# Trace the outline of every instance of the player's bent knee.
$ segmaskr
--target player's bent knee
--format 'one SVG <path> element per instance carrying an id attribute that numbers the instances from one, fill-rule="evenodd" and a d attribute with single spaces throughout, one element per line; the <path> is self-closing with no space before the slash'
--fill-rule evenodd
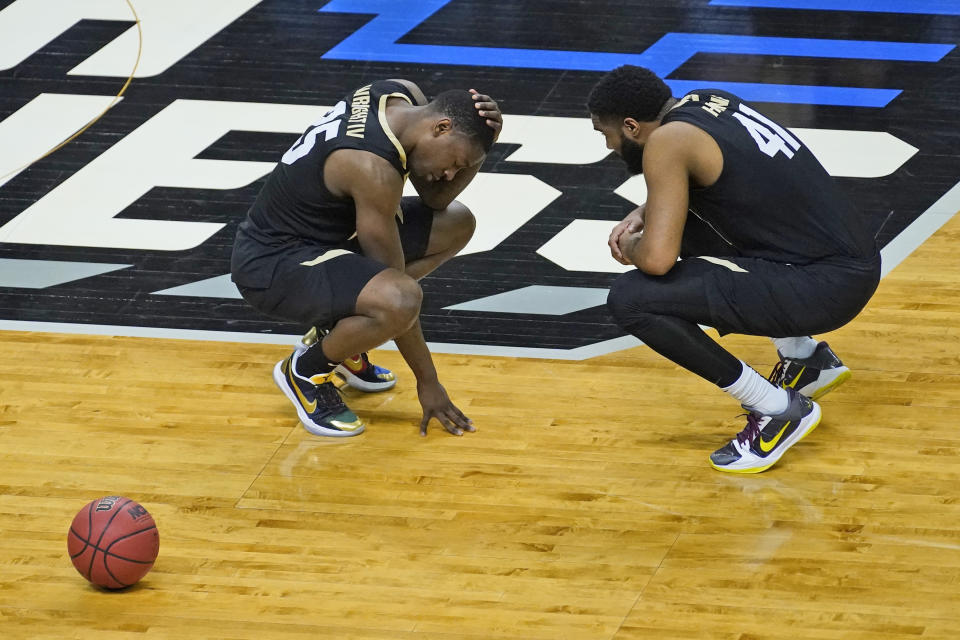
<path id="1" fill-rule="evenodd" d="M 446 211 L 456 222 L 457 227 L 467 230 L 471 235 L 476 227 L 476 218 L 470 209 L 465 205 L 459 201 L 454 200 L 449 206 Z"/>
<path id="2" fill-rule="evenodd" d="M 357 300 L 356 310 L 358 314 L 365 315 L 375 319 L 398 335 L 407 329 L 419 315 L 423 295 L 420 287 L 416 280 L 394 269 L 386 269 L 378 274 L 363 290 Z"/>
<path id="3" fill-rule="evenodd" d="M 405 325 L 405 329 L 412 325 L 419 316 L 423 298 L 423 292 L 419 284 L 415 279 L 405 276 L 403 280 L 403 284 L 397 311 L 399 321 Z"/>
<path id="4" fill-rule="evenodd" d="M 636 277 L 632 271 L 621 275 L 615 280 L 608 293 L 607 302 L 607 308 L 618 325 L 624 327 L 630 323 L 638 309 L 637 291 L 635 282 Z"/>
<path id="5" fill-rule="evenodd" d="M 453 244 L 457 245 L 461 248 L 467 244 L 474 234 L 476 227 L 476 218 L 469 208 L 458 201 L 453 201 L 445 211 L 445 215 L 449 216 L 452 223 L 451 226 L 453 230 Z"/>
<path id="6" fill-rule="evenodd" d="M 423 297 L 422 289 L 414 279 L 402 274 L 398 274 L 391 283 L 383 298 L 381 309 L 389 319 L 398 332 L 404 331 L 412 325 L 419 315 Z"/>
<path id="7" fill-rule="evenodd" d="M 607 308 L 618 325 L 635 333 L 637 327 L 653 316 L 657 315 L 656 306 L 659 298 L 656 293 L 657 287 L 652 277 L 638 270 L 632 270 L 621 275 L 615 280 L 608 293 L 607 302 Z"/>

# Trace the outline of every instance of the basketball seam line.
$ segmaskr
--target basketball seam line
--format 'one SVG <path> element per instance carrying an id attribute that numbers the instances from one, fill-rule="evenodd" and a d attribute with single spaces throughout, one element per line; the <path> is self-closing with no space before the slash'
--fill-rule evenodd
<path id="1" fill-rule="evenodd" d="M 94 501 L 87 504 L 88 520 L 88 538 L 92 538 L 92 519 L 93 507 Z M 85 546 L 83 550 L 84 552 L 90 544 L 90 540 L 88 539 L 84 541 Z M 89 569 L 86 576 L 89 580 Z"/>
<path id="2" fill-rule="evenodd" d="M 94 546 L 95 550 L 92 555 L 88 571 L 88 580 L 92 573 L 92 569 L 95 561 L 96 553 L 102 540 L 113 521 L 120 513 L 122 511 L 123 507 L 132 502 L 132 499 L 126 498 L 127 502 L 117 506 L 117 510 L 104 525 L 101 532 L 100 537 Z M 91 513 L 90 517 L 91 523 L 91 533 L 92 531 L 92 502 L 91 505 Z"/>
<path id="3" fill-rule="evenodd" d="M 71 559 L 76 558 L 83 554 L 90 545 L 89 540 L 84 538 L 71 526 L 69 531 L 79 540 L 84 543 L 83 549 L 75 554 L 70 555 Z"/>
<path id="4" fill-rule="evenodd" d="M 154 530 L 157 528 L 155 524 L 148 527 L 125 535 L 116 539 L 112 542 L 106 548 L 101 550 L 102 553 L 111 555 L 133 562 L 147 563 L 144 561 L 130 560 L 114 553 L 110 552 L 111 547 L 120 541 L 147 531 Z"/>
<path id="5" fill-rule="evenodd" d="M 156 529 L 154 525 L 133 533 L 126 535 L 113 541 L 106 549 L 101 551 L 103 555 L 103 566 L 106 571 L 117 584 L 121 585 L 118 589 L 128 588 L 137 582 L 125 583 L 119 580 L 113 573 L 108 564 L 108 557 L 113 556 L 120 558 L 127 562 L 142 564 L 148 564 L 152 565 L 154 561 L 140 561 L 132 560 L 118 556 L 109 552 L 109 548 L 121 540 L 149 530 Z"/>
<path id="6" fill-rule="evenodd" d="M 103 564 L 104 568 L 109 575 L 117 584 L 121 585 L 120 589 L 131 586 L 135 583 L 126 584 L 119 580 L 113 573 L 110 569 L 107 563 L 108 555 L 104 551 L 103 556 Z"/>
<path id="7" fill-rule="evenodd" d="M 106 551 L 97 547 L 90 545 L 92 547 L 97 551 L 103 554 L 128 562 L 136 563 L 141 564 L 150 564 L 156 561 L 155 560 L 149 561 L 137 560 L 126 557 L 113 552 Z"/>
<path id="8" fill-rule="evenodd" d="M 78 557 L 84 553 L 88 547 L 92 547 L 94 550 L 106 555 L 129 562 L 141 564 L 150 564 L 156 561 L 154 560 L 149 561 L 137 560 L 123 556 L 115 552 L 109 551 L 110 547 L 117 542 L 137 534 L 157 528 L 154 524 L 153 526 L 126 535 L 114 541 L 110 546 L 105 549 L 97 546 L 84 539 L 71 527 L 70 531 L 80 540 L 86 544 L 83 551 L 69 557 L 74 558 Z"/>

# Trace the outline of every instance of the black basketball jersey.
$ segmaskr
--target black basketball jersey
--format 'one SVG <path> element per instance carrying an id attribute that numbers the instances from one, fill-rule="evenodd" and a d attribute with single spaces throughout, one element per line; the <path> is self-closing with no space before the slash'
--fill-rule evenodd
<path id="1" fill-rule="evenodd" d="M 731 93 L 704 88 L 686 95 L 664 117 L 663 122 L 684 121 L 704 130 L 716 141 L 723 155 L 723 170 L 718 180 L 710 187 L 690 189 L 690 212 L 707 222 L 721 236 L 743 254 L 782 262 L 802 264 L 829 257 L 872 258 L 877 251 L 874 239 L 867 231 L 858 213 L 810 150 L 784 127 L 756 111 Z"/>
<path id="2" fill-rule="evenodd" d="M 292 243 L 307 242 L 326 247 L 340 246 L 356 233 L 356 210 L 352 199 L 334 196 L 325 186 L 323 171 L 326 159 L 335 150 L 353 149 L 371 152 L 388 160 L 405 180 L 408 172 L 406 153 L 386 121 L 386 104 L 389 98 L 400 98 L 416 105 L 416 100 L 406 86 L 393 80 L 375 81 L 349 93 L 321 118 L 309 127 L 283 156 L 268 178 L 238 231 L 238 236 L 246 235 L 261 245 L 274 248 L 278 256 Z M 262 260 L 267 252 L 259 251 L 254 255 L 247 255 L 238 244 L 233 255 L 234 281 L 252 287 L 268 286 L 273 273 Z M 254 261 L 259 262 L 255 267 L 247 264 Z"/>

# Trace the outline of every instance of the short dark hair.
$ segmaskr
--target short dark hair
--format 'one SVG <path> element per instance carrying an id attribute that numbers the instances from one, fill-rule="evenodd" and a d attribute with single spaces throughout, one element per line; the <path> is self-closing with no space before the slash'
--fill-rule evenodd
<path id="1" fill-rule="evenodd" d="M 437 95 L 430 103 L 430 107 L 437 113 L 450 118 L 453 128 L 482 146 L 485 153 L 492 148 L 494 137 L 494 129 L 487 124 L 486 118 L 479 115 L 479 111 L 475 106 L 475 102 L 471 93 L 465 90 L 448 90 Z"/>
<path id="2" fill-rule="evenodd" d="M 629 117 L 641 122 L 654 122 L 666 103 L 672 96 L 669 86 L 653 72 L 648 69 L 632 65 L 623 65 L 610 71 L 597 83 L 589 94 L 587 105 L 591 114 L 603 119 Z"/>

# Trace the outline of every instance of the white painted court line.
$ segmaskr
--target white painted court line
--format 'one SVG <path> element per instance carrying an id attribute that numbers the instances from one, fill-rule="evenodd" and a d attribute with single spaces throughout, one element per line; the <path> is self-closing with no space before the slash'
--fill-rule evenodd
<path id="1" fill-rule="evenodd" d="M 0 320 L 0 330 L 45 332 L 159 338 L 292 345 L 301 336 L 269 334 L 122 326 Z M 960 182 L 958 182 L 882 250 L 883 267 L 882 278 L 888 274 L 956 214 L 960 209 Z M 574 360 L 582 360 L 638 346 L 642 343 L 633 336 L 626 336 L 569 350 L 444 343 L 428 343 L 432 352 L 465 355 L 479 355 Z M 380 348 L 394 350 L 395 346 L 391 342 Z"/>
<path id="2" fill-rule="evenodd" d="M 881 251 L 882 261 L 881 277 L 884 277 L 904 260 L 955 215 L 960 209 L 960 181 L 948 191 Z"/>

